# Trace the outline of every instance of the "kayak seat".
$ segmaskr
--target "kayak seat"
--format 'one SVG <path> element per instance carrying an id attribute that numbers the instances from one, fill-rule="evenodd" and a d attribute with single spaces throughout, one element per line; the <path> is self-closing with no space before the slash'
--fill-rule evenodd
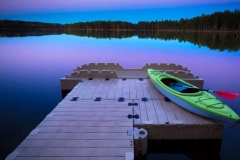
<path id="1" fill-rule="evenodd" d="M 190 88 L 186 88 L 181 91 L 179 92 L 184 93 L 195 93 L 199 91 L 198 89 Z"/>
<path id="2" fill-rule="evenodd" d="M 167 86 L 176 91 L 183 93 L 195 93 L 199 91 L 198 89 L 192 88 L 187 88 L 176 85 L 173 84 L 179 84 L 179 82 L 177 80 L 169 78 L 165 78 L 165 79 L 160 80 Z M 181 84 L 180 82 L 180 85 L 184 85 L 186 84 Z"/>
<path id="3" fill-rule="evenodd" d="M 167 78 L 161 80 L 166 86 L 170 86 L 173 82 L 173 84 L 176 83 L 177 83 L 177 81 L 173 79 Z"/>

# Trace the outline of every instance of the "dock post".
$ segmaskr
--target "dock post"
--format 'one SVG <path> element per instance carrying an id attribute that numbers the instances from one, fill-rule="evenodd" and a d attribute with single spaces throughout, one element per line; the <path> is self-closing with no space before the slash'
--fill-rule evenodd
<path id="1" fill-rule="evenodd" d="M 142 156 L 146 154 L 147 154 L 147 145 L 148 137 L 148 133 L 145 129 L 141 128 L 139 129 L 136 127 L 134 127 L 134 153 L 135 157 Z"/>

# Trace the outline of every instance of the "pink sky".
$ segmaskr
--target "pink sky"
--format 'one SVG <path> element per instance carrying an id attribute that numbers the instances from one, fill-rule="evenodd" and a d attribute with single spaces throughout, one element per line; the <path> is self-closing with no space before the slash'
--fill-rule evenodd
<path id="1" fill-rule="evenodd" d="M 207 4 L 218 4 L 232 2 L 240 2 L 240 0 L 134 0 L 136 1 L 130 0 L 0 0 L 0 13 L 23 13 L 40 12 L 73 11 L 87 11 L 91 10 L 95 11 L 100 10 L 104 10 L 127 9 L 132 9 L 149 8 L 172 7 L 182 6 Z"/>

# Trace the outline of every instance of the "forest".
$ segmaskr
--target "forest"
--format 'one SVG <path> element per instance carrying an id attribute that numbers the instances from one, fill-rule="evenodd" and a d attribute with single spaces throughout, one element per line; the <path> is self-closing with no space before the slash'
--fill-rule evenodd
<path id="1" fill-rule="evenodd" d="M 0 30 L 6 29 L 29 30 L 76 30 L 126 30 L 143 31 L 141 30 L 156 31 L 163 30 L 194 31 L 240 31 L 240 10 L 231 11 L 227 10 L 223 12 L 216 12 L 212 14 L 208 15 L 203 15 L 199 16 L 189 19 L 185 19 L 181 18 L 180 20 L 174 20 L 150 21 L 152 22 L 145 21 L 141 21 L 136 24 L 130 22 L 116 21 L 104 21 L 98 20 L 100 21 L 86 22 L 81 22 L 70 24 L 45 23 L 37 22 L 16 21 L 4 20 L 0 20 Z"/>
<path id="2" fill-rule="evenodd" d="M 228 11 L 222 12 L 216 12 L 210 15 L 205 15 L 203 14 L 199 17 L 195 17 L 191 19 L 181 19 L 178 21 L 173 21 L 169 20 L 149 22 L 139 22 L 137 25 L 129 22 L 117 21 L 104 21 L 84 22 L 80 22 L 72 24 L 58 24 L 52 23 L 30 22 L 18 21 L 0 20 L 0 37 L 11 37 L 38 36 L 58 34 L 56 35 L 64 34 L 84 37 L 103 38 L 126 38 L 136 36 L 139 38 L 149 38 L 157 40 L 177 40 L 180 42 L 189 42 L 200 47 L 205 46 L 213 50 L 218 50 L 222 51 L 227 50 L 231 52 L 238 51 L 240 48 L 240 10 L 236 10 L 233 12 Z"/>

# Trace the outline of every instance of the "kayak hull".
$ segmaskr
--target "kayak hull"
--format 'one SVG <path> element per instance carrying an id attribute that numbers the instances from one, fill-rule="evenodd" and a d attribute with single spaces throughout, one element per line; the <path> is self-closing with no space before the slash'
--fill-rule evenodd
<path id="1" fill-rule="evenodd" d="M 232 110 L 225 104 L 223 103 L 214 96 L 209 93 L 205 91 L 199 91 L 195 93 L 181 93 L 181 87 L 169 86 L 163 83 L 163 80 L 170 79 L 175 81 L 174 83 L 182 85 L 193 88 L 198 88 L 176 77 L 160 72 L 150 69 L 148 69 L 148 74 L 150 79 L 153 83 L 156 88 L 165 96 L 173 102 L 180 106 L 181 107 L 193 113 L 209 118 L 219 121 L 221 124 L 226 125 L 233 125 L 240 122 L 239 121 L 240 117 Z M 227 114 L 224 113 L 226 112 Z"/>

